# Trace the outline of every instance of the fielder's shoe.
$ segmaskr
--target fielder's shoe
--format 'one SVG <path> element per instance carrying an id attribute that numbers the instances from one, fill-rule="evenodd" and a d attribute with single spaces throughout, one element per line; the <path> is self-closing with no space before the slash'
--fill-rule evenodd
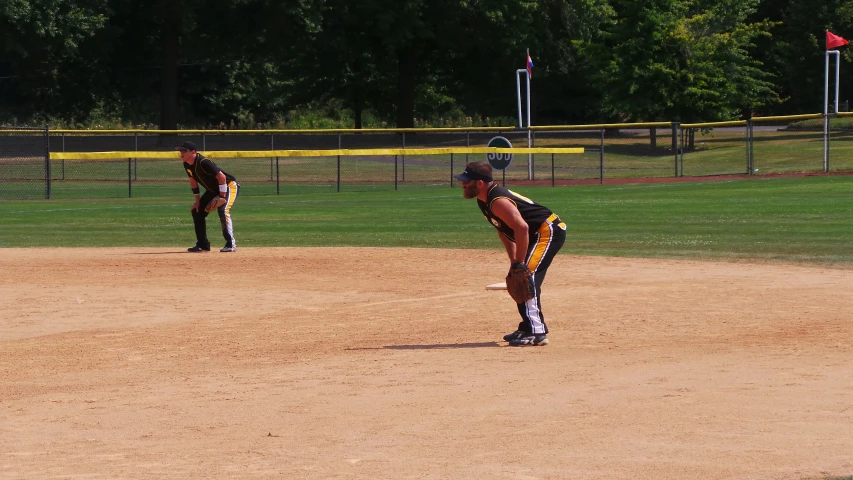
<path id="1" fill-rule="evenodd" d="M 504 341 L 510 342 L 511 341 L 519 339 L 529 335 L 528 333 L 521 330 L 515 330 L 517 331 L 511 333 L 504 336 L 503 337 Z"/>
<path id="2" fill-rule="evenodd" d="M 197 253 L 197 252 L 201 252 L 210 251 L 210 246 L 209 244 L 205 246 L 196 244 L 196 245 L 187 249 L 188 252 Z"/>
<path id="3" fill-rule="evenodd" d="M 545 334 L 535 334 L 508 341 L 510 346 L 543 346 L 548 344 L 549 342 Z"/>
<path id="4" fill-rule="evenodd" d="M 229 252 L 234 252 L 238 249 L 234 246 L 225 246 L 224 248 L 220 249 L 220 252 L 226 253 Z"/>

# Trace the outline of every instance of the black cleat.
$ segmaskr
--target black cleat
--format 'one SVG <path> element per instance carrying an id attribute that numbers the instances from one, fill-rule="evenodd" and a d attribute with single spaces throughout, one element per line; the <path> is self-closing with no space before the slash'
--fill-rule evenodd
<path id="1" fill-rule="evenodd" d="M 519 339 L 529 335 L 531 335 L 521 330 L 517 330 L 517 331 L 511 333 L 504 336 L 503 337 L 504 341 L 510 342 L 511 341 Z"/>
<path id="2" fill-rule="evenodd" d="M 543 346 L 548 344 L 549 342 L 545 334 L 534 334 L 509 341 L 509 346 Z"/>
<path id="3" fill-rule="evenodd" d="M 187 251 L 190 252 L 194 253 L 201 252 L 208 252 L 210 251 L 210 247 L 209 245 L 205 246 L 195 245 L 195 246 L 188 248 Z"/>

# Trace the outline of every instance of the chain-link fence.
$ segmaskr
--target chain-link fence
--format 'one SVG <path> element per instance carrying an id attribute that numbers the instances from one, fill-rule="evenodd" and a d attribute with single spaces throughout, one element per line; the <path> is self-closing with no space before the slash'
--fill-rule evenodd
<path id="1" fill-rule="evenodd" d="M 142 132 L 51 132 L 52 152 L 126 152 L 128 156 L 105 159 L 55 159 L 52 178 L 54 198 L 163 196 L 182 193 L 189 187 L 177 153 L 173 158 L 136 158 L 131 152 L 170 152 L 183 141 L 191 140 L 221 168 L 236 177 L 241 185 L 241 195 L 255 195 L 431 187 L 452 184 L 454 169 L 458 172 L 468 160 L 469 155 L 383 155 L 360 153 L 375 149 L 402 148 L 410 149 L 485 146 L 494 135 L 505 135 L 526 142 L 526 133 L 494 129 L 435 129 L 412 131 L 331 131 L 291 132 L 278 131 L 222 132 L 191 131 L 178 133 Z M 227 155 L 218 152 L 239 152 L 293 150 L 342 150 L 351 151 L 343 155 L 300 157 L 260 155 L 256 157 Z"/>
<path id="2" fill-rule="evenodd" d="M 613 124 L 582 126 L 531 127 L 535 147 L 583 147 L 585 152 L 583 156 L 567 155 L 538 155 L 534 157 L 534 167 L 531 172 L 538 180 L 553 179 L 555 184 L 561 180 L 598 180 L 602 183 L 605 178 L 636 178 L 670 176 L 675 175 L 675 150 L 676 144 L 673 140 L 673 132 L 677 136 L 677 131 L 671 124 L 661 122 L 618 125 Z"/>
<path id="3" fill-rule="evenodd" d="M 583 148 L 584 154 L 540 153 L 515 154 L 508 169 L 494 173 L 497 180 L 506 184 L 531 183 L 558 185 L 576 181 L 603 182 L 608 179 L 838 171 L 853 170 L 853 132 L 834 125 L 825 137 L 822 114 L 781 117 L 770 117 L 739 121 L 681 125 L 669 122 L 518 128 L 289 131 L 81 131 L 16 128 L 0 128 L 0 198 L 91 198 L 168 196 L 186 193 L 188 186 L 175 146 L 188 139 L 194 142 L 223 169 L 239 179 L 242 195 L 377 190 L 455 186 L 454 176 L 469 160 L 485 161 L 485 154 L 374 154 L 371 149 L 416 149 L 484 147 L 496 136 L 504 137 L 515 147 L 558 148 Z M 59 153 L 118 152 L 114 158 L 92 157 L 63 158 Z M 269 155 L 269 151 L 319 151 L 313 156 Z M 161 152 L 161 158 L 142 158 L 133 152 Z M 322 155 L 325 150 L 339 150 L 336 154 Z M 262 151 L 256 158 L 244 153 Z"/>
<path id="4" fill-rule="evenodd" d="M 7 127 L 0 127 L 0 199 L 32 199 L 47 198 L 51 196 L 49 178 L 51 165 L 48 146 L 47 128 Z"/>

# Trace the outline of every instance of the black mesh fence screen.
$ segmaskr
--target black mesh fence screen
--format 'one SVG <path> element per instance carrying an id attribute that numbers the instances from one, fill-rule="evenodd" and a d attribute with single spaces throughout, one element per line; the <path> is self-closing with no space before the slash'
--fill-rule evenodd
<path id="1" fill-rule="evenodd" d="M 40 199 L 49 198 L 51 194 L 48 180 L 50 164 L 48 160 L 48 145 L 47 128 L 0 127 L 0 199 Z"/>
<path id="2" fill-rule="evenodd" d="M 194 141 L 219 167 L 238 178 L 242 195 L 267 195 L 293 193 L 384 190 L 457 186 L 454 177 L 469 161 L 486 161 L 486 154 L 455 153 L 430 154 L 399 152 L 395 155 L 375 153 L 372 149 L 419 149 L 485 147 L 496 137 L 504 137 L 513 147 L 560 148 L 582 148 L 584 153 L 515 153 L 507 169 L 495 172 L 495 179 L 507 185 L 527 183 L 559 185 L 574 182 L 603 182 L 614 179 L 853 170 L 853 133 L 840 128 L 831 128 L 829 141 L 824 142 L 823 119 L 794 120 L 762 118 L 723 126 L 695 124 L 686 129 L 677 124 L 637 124 L 519 129 L 441 129 L 417 131 L 237 132 L 221 131 L 191 132 L 51 132 L 38 128 L 0 128 L 0 199 L 131 197 L 169 196 L 187 193 L 189 186 L 177 152 L 173 158 L 135 158 L 133 152 L 174 152 L 175 146 L 186 140 Z M 109 159 L 48 159 L 49 153 L 129 152 Z M 274 156 L 270 151 L 315 150 L 314 156 Z M 258 157 L 245 158 L 245 152 L 259 151 Z M 242 156 L 227 155 L 230 150 L 243 152 Z M 347 150 L 324 155 L 323 150 Z"/>
<path id="3" fill-rule="evenodd" d="M 801 122 L 773 121 L 767 121 L 755 122 L 752 127 L 751 160 L 752 173 L 760 175 L 766 173 L 782 174 L 787 173 L 823 171 L 823 130 L 822 121 L 814 122 Z"/>

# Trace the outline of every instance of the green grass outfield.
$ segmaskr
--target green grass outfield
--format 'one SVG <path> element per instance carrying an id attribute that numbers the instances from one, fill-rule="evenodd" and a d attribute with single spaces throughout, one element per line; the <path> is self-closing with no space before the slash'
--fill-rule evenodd
<path id="1" fill-rule="evenodd" d="M 759 178 L 688 183 L 663 183 L 516 188 L 520 192 L 559 213 L 569 225 L 567 244 L 561 253 L 570 254 L 670 258 L 777 260 L 853 267 L 853 176 L 818 176 L 791 178 Z M 493 228 L 483 218 L 473 200 L 462 199 L 461 188 L 435 188 L 412 191 L 321 193 L 240 197 L 232 212 L 239 247 L 292 246 L 357 246 L 502 249 Z M 190 213 L 191 196 L 189 192 L 180 196 L 138 199 L 34 200 L 0 202 L 0 247 L 84 247 L 137 246 L 182 249 L 194 243 Z M 209 234 L 215 246 L 222 242 L 216 217 L 209 217 Z"/>

